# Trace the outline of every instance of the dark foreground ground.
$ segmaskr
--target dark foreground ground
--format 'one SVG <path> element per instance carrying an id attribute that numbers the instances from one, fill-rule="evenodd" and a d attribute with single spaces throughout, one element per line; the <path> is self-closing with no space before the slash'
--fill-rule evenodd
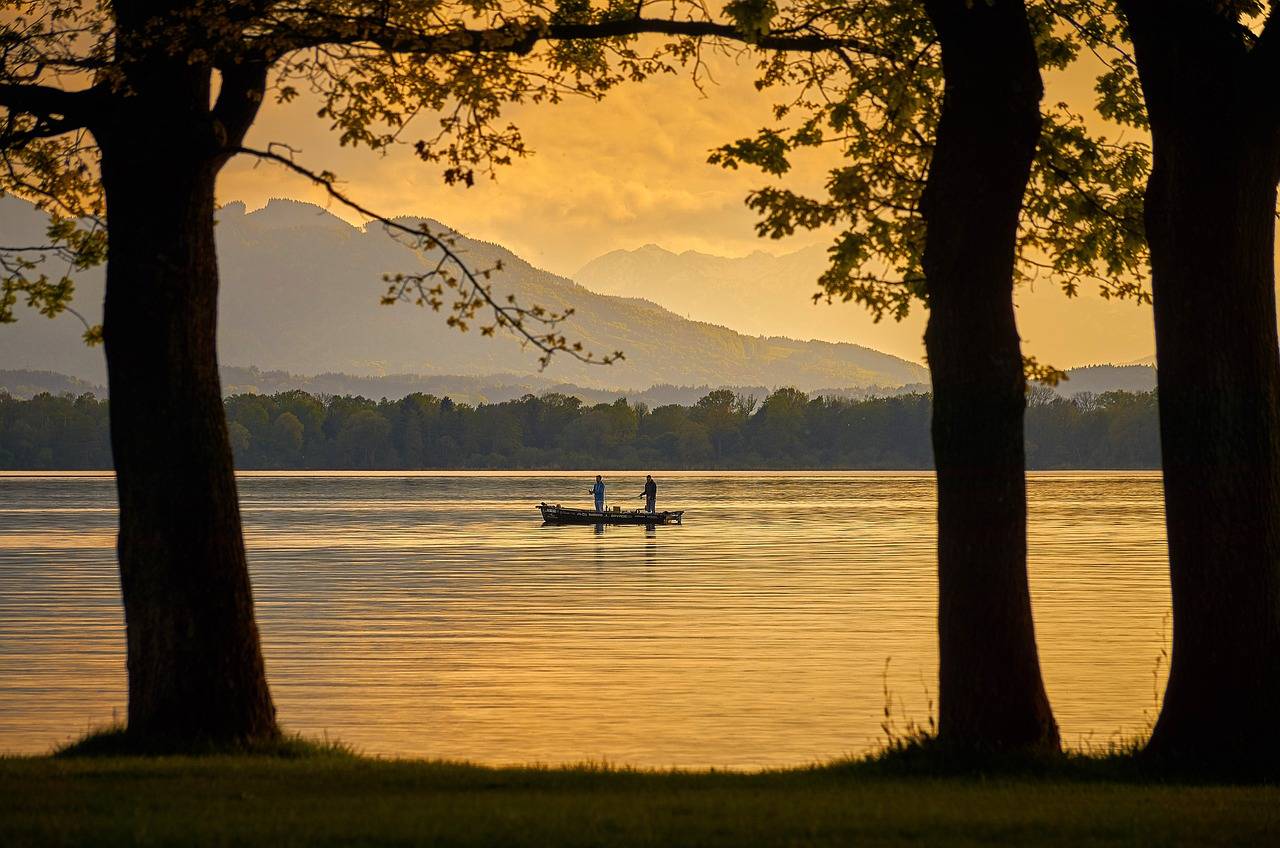
<path id="1" fill-rule="evenodd" d="M 1029 845 L 1280 846 L 1280 787 L 1177 785 L 1063 775 L 941 779 L 879 772 L 855 765 L 756 774 L 631 772 L 599 769 L 493 769 L 453 764 L 323 756 L 294 759 L 268 757 L 0 759 L 0 846 L 89 845 L 299 845 L 580 846 L 901 845 L 960 846 Z"/>

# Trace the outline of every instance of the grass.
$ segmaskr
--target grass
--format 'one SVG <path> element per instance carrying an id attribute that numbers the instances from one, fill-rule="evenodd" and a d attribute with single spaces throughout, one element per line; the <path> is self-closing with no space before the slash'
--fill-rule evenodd
<path id="1" fill-rule="evenodd" d="M 228 755 L 261 756 L 291 759 L 322 757 L 356 757 L 355 750 L 341 742 L 328 740 L 314 740 L 295 734 L 283 734 L 269 741 L 255 742 L 248 746 L 229 749 L 224 745 L 212 746 L 186 742 L 176 747 L 165 740 L 141 740 L 129 735 L 123 725 L 116 724 L 90 731 L 82 737 L 54 750 L 52 756 L 61 759 L 115 757 L 151 757 L 178 754 L 193 756 Z"/>
<path id="2" fill-rule="evenodd" d="M 262 755 L 118 757 L 100 739 L 94 749 L 75 748 L 75 756 L 0 759 L 0 845 L 270 845 L 606 846 L 1045 845 L 1273 845 L 1280 834 L 1280 787 L 1157 783 L 1124 753 L 963 765 L 920 746 L 901 747 L 880 756 L 805 768 L 754 773 L 618 769 L 592 764 L 561 768 L 490 768 L 458 763 L 370 759 L 336 746 L 294 740 Z"/>

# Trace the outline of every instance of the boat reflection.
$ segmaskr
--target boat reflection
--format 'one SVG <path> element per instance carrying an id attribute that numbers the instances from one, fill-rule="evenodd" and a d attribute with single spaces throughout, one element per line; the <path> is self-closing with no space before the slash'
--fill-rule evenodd
<path id="1" fill-rule="evenodd" d="M 660 522 L 624 525 L 620 524 L 608 524 L 600 522 L 589 525 L 592 526 L 596 535 L 602 535 L 605 531 L 606 527 L 615 526 L 621 527 L 626 526 L 643 527 L 645 531 L 645 539 L 656 539 L 656 529 L 660 524 Z M 567 528 L 575 526 L 585 526 L 585 523 L 581 524 L 567 524 L 559 522 L 544 521 L 540 526 L 541 529 L 552 528 Z"/>

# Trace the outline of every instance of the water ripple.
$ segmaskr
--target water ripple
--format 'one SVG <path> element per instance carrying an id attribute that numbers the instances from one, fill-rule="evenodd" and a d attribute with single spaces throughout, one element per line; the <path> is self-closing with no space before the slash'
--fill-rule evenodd
<path id="1" fill-rule="evenodd" d="M 240 480 L 246 535 L 269 674 L 283 723 L 292 730 L 341 738 L 373 754 L 465 758 L 492 763 L 597 759 L 646 765 L 784 766 L 867 749 L 880 737 L 886 662 L 897 716 L 924 720 L 936 685 L 933 479 L 925 474 L 770 474 L 662 474 L 660 503 L 689 510 L 684 527 L 539 527 L 536 502 L 584 503 L 590 474 L 248 474 Z M 1072 742 L 1140 731 L 1153 714 L 1170 609 L 1159 481 L 1157 474 L 1033 474 L 1029 487 L 1031 580 L 1044 676 L 1066 739 Z M 124 711 L 123 621 L 114 563 L 115 483 L 102 475 L 0 475 L 0 752 L 37 752 Z M 641 475 L 609 475 L 614 495 L 639 494 Z"/>

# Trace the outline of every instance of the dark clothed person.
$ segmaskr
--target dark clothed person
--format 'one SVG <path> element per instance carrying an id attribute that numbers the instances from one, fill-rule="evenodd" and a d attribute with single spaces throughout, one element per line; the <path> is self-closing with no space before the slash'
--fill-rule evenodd
<path id="1" fill-rule="evenodd" d="M 657 486 L 651 475 L 648 474 L 641 497 L 645 498 L 646 502 L 645 510 L 650 513 L 656 512 L 656 498 Z"/>

